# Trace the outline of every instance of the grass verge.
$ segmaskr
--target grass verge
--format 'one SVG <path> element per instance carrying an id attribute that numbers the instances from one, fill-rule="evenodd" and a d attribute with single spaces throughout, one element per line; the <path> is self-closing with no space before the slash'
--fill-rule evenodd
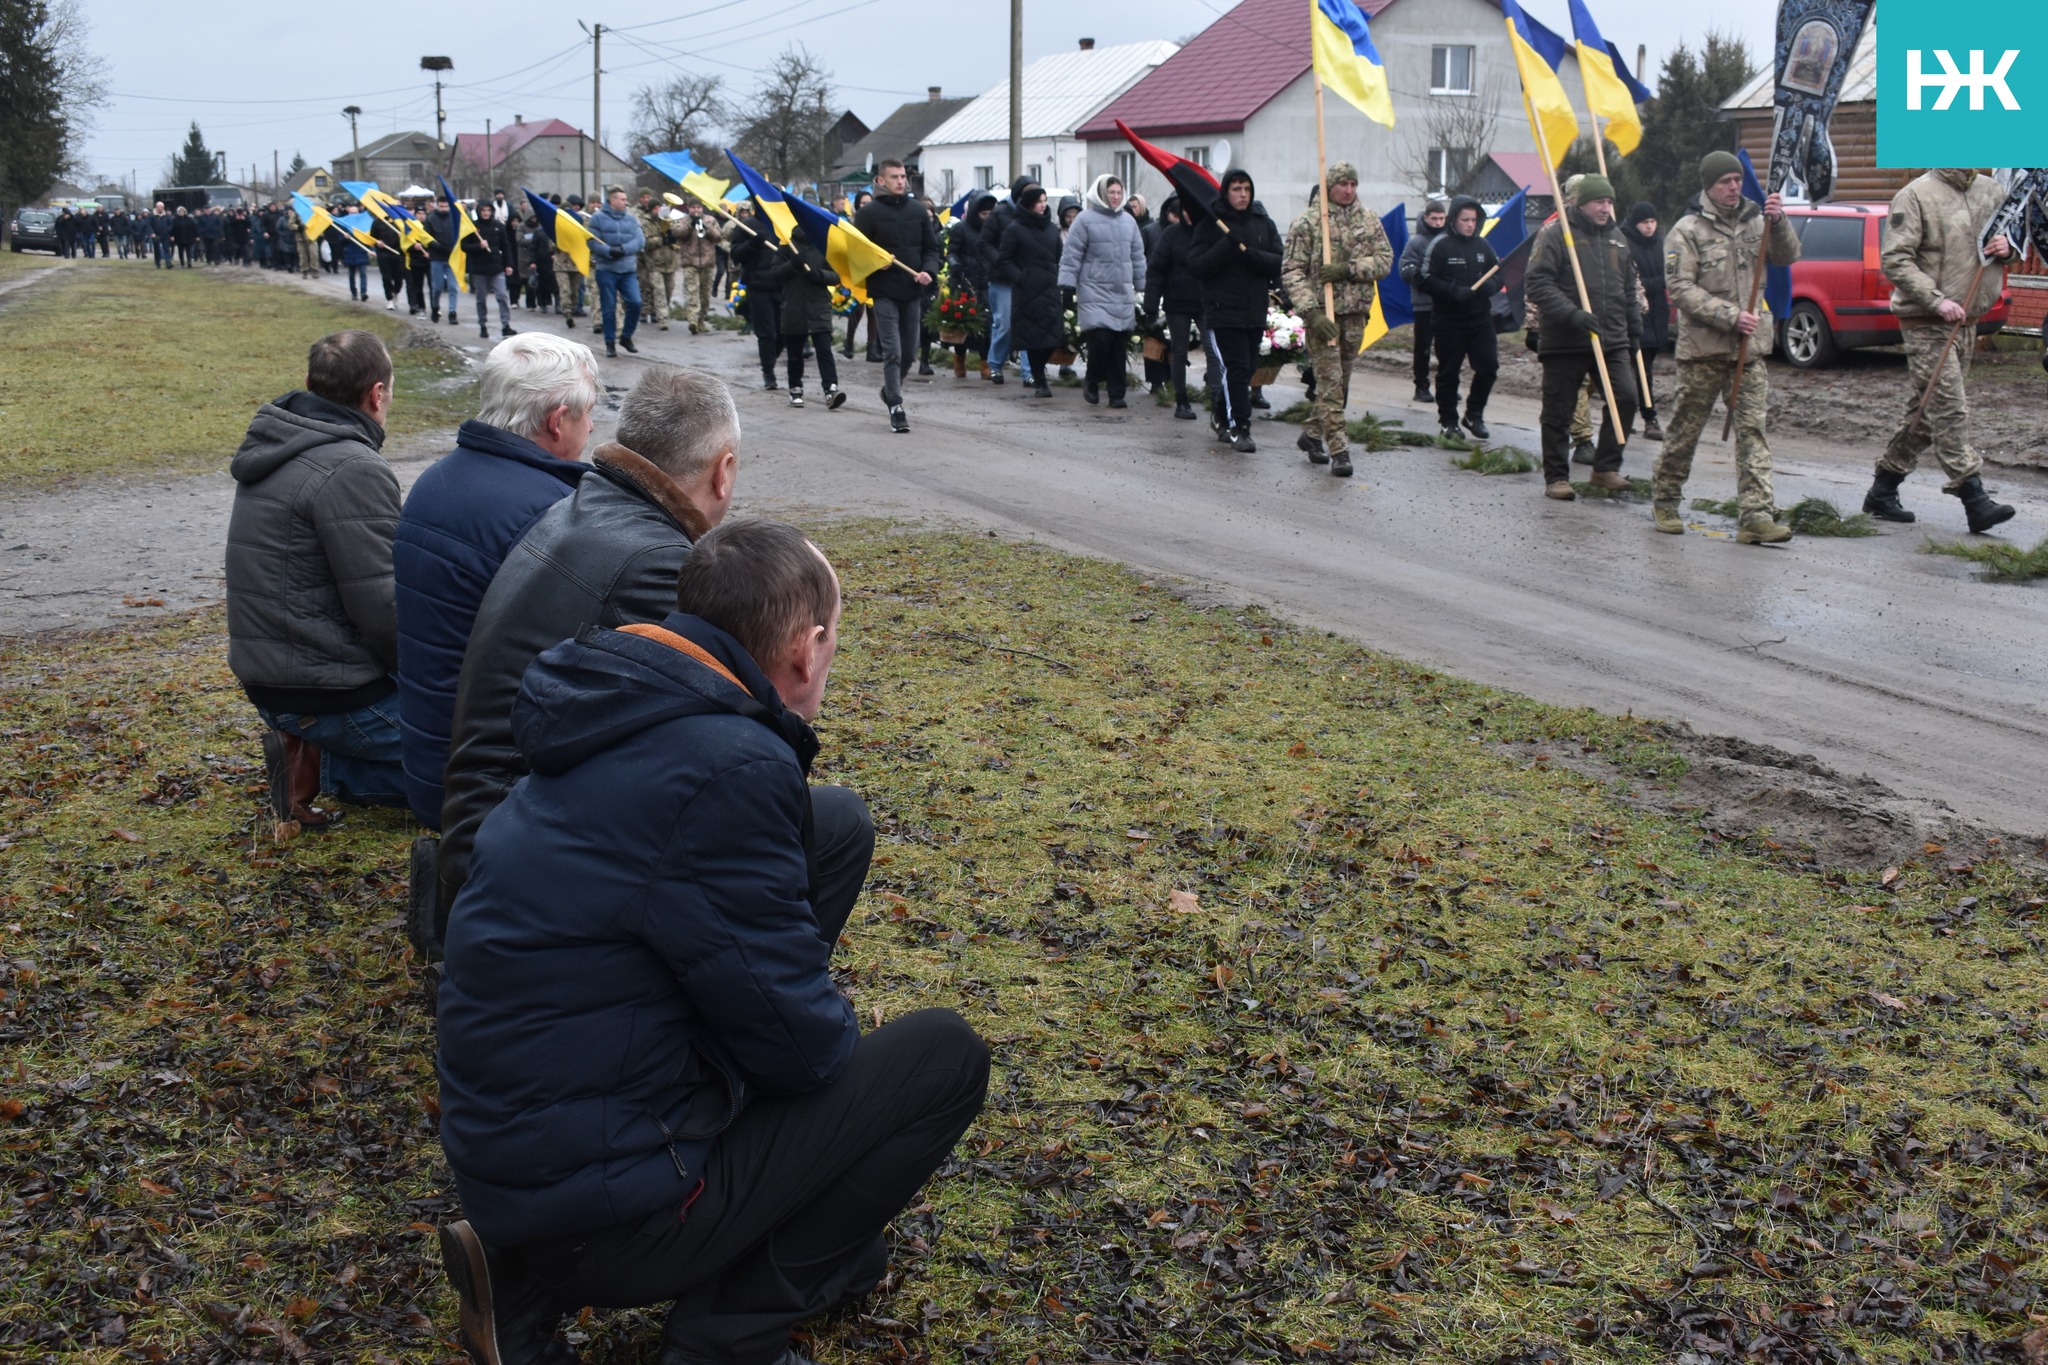
<path id="1" fill-rule="evenodd" d="M 1983 567 L 1982 577 L 1985 581 L 2004 582 L 2024 582 L 2048 576 L 2048 539 L 2043 540 L 2030 549 L 2000 541 L 1972 542 L 1939 542 L 1929 539 L 1922 547 L 1924 552 L 1945 555 L 1972 561 Z"/>
<path id="2" fill-rule="evenodd" d="M 2029 1326 L 2044 1284 L 2042 889 L 2005 866 L 1926 858 L 1867 877 L 1803 871 L 1767 842 L 1729 843 L 1675 818 L 1640 814 L 1552 760 L 1593 749 L 1631 773 L 1671 774 L 1678 761 L 1641 724 L 1528 703 L 1245 611 L 1197 610 L 1116 567 L 989 539 L 837 523 L 818 530 L 848 590 L 842 650 L 823 725 L 827 769 L 870 800 L 881 842 L 841 971 L 863 1020 L 942 1003 L 964 1011 L 997 1056 L 989 1109 L 896 1232 L 892 1274 L 877 1298 L 815 1329 L 807 1352 L 824 1361 L 1358 1361 L 1964 1360 Z M 263 841 L 256 721 L 224 670 L 218 614 L 6 644 L 0 658 L 8 762 L 0 771 L 1 1148 L 10 1204 L 0 1227 L 0 1348 L 91 1365 L 136 1359 L 448 1360 L 454 1323 L 428 1231 L 452 1198 L 433 1132 L 432 1036 L 399 925 L 408 827 L 385 811 L 279 848 Z M 593 1365 L 651 1358 L 658 1311 L 588 1314 L 574 1332 Z"/>
<path id="3" fill-rule="evenodd" d="M 391 413 L 393 435 L 452 426 L 475 411 L 475 376 L 461 357 L 385 312 L 330 302 L 284 286 L 199 270 L 160 271 L 140 262 L 75 262 L 62 276 L 0 300 L 0 490 L 21 491 L 94 475 L 183 473 L 225 467 L 257 406 L 303 383 L 306 348 L 321 335 L 348 326 L 374 331 L 393 348 L 396 396 Z"/>

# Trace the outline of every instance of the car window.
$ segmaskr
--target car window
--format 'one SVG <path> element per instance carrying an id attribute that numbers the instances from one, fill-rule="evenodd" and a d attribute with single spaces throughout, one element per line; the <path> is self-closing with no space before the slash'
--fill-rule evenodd
<path id="1" fill-rule="evenodd" d="M 1801 236 L 1801 259 L 1805 261 L 1841 261 L 1862 260 L 1864 221 L 1861 217 L 1816 216 L 1810 217 Z"/>

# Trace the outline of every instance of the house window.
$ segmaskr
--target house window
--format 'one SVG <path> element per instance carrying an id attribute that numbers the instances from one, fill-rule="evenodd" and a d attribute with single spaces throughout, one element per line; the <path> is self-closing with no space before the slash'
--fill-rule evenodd
<path id="1" fill-rule="evenodd" d="M 425 163 L 409 163 L 407 172 L 410 183 L 417 184 L 425 179 Z"/>
<path id="2" fill-rule="evenodd" d="M 1471 149 L 1459 148 L 1433 148 L 1428 151 L 1429 193 L 1441 195 L 1461 190 L 1473 166 L 1474 155 Z"/>
<path id="3" fill-rule="evenodd" d="M 1183 154 L 1187 160 L 1199 166 L 1206 167 L 1210 166 L 1210 145 L 1205 145 L 1185 146 Z"/>
<path id="4" fill-rule="evenodd" d="M 1119 151 L 1114 154 L 1114 175 L 1127 189 L 1133 185 L 1137 174 L 1137 157 L 1135 151 Z"/>
<path id="5" fill-rule="evenodd" d="M 1470 94 L 1473 90 L 1473 71 L 1475 59 L 1475 47 L 1467 45 L 1437 45 L 1432 48 L 1432 69 L 1431 94 Z"/>
<path id="6" fill-rule="evenodd" d="M 1027 163 L 1025 170 L 1026 175 L 1032 182 L 1044 184 L 1042 163 Z"/>
<path id="7" fill-rule="evenodd" d="M 955 173 L 950 167 L 941 171 L 942 196 L 949 205 L 957 197 L 955 187 Z"/>
<path id="8" fill-rule="evenodd" d="M 990 190 L 994 184 L 994 166 L 977 166 L 974 171 L 976 186 L 983 190 Z"/>

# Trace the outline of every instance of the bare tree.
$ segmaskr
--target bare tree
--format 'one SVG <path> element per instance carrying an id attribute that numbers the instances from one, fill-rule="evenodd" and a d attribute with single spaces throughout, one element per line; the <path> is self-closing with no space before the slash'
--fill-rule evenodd
<path id="1" fill-rule="evenodd" d="M 1502 91 L 1497 78 L 1480 91 L 1460 96 L 1431 96 L 1424 102 L 1420 119 L 1408 125 L 1395 156 L 1397 172 L 1429 195 L 1454 195 L 1467 192 L 1476 183 L 1489 154 L 1494 151 L 1500 134 Z"/>
<path id="2" fill-rule="evenodd" d="M 833 123 L 829 72 L 799 43 L 781 53 L 759 87 L 734 114 L 739 131 L 734 143 L 743 156 L 776 180 L 785 184 L 798 175 L 817 171 L 823 142 Z"/>
<path id="3" fill-rule="evenodd" d="M 633 120 L 629 148 L 634 158 L 653 152 L 682 149 L 688 151 L 703 165 L 717 154 L 715 133 L 730 120 L 722 76 L 715 75 L 679 74 L 664 84 L 639 87 L 633 98 Z"/>

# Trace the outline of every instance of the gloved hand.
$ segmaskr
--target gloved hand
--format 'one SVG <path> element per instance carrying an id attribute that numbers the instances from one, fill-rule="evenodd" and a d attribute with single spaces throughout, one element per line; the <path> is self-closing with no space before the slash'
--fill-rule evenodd
<path id="1" fill-rule="evenodd" d="M 1310 336 L 1319 343 L 1329 344 L 1335 341 L 1339 334 L 1338 324 L 1320 309 L 1312 309 L 1303 315 Z"/>
<path id="2" fill-rule="evenodd" d="M 1350 265 L 1346 262 L 1332 262 L 1321 266 L 1319 273 L 1320 282 L 1331 284 L 1348 282 L 1352 278 Z"/>
<path id="3" fill-rule="evenodd" d="M 1460 304 L 1469 303 L 1474 296 L 1474 291 L 1468 286 L 1453 283 L 1449 286 L 1448 293 L 1449 301 Z"/>
<path id="4" fill-rule="evenodd" d="M 1530 352 L 1534 353 L 1540 351 L 1540 339 L 1538 329 L 1532 327 L 1527 329 L 1525 333 L 1525 345 Z"/>
<path id="5" fill-rule="evenodd" d="M 616 244 L 609 245 L 609 257 L 614 260 L 622 258 L 625 254 L 624 248 Z"/>
<path id="6" fill-rule="evenodd" d="M 1574 326 L 1589 333 L 1597 332 L 1598 328 L 1598 320 L 1594 314 L 1584 309 L 1575 309 L 1569 315 L 1569 320 Z"/>
<path id="7" fill-rule="evenodd" d="M 1071 286 L 1061 286 L 1062 307 L 1068 311 L 1075 311 L 1077 304 L 1077 296 L 1076 289 Z"/>

